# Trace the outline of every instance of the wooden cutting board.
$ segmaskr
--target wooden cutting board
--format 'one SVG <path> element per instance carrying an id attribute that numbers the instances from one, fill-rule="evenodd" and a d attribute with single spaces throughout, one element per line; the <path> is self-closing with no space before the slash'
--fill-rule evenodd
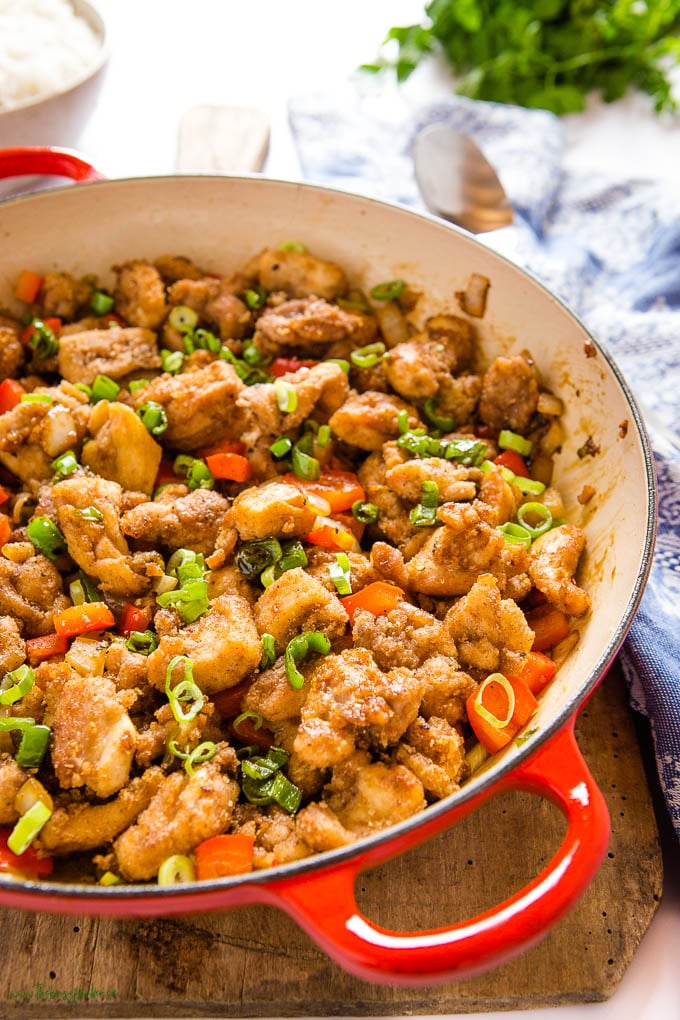
<path id="1" fill-rule="evenodd" d="M 585 896 L 537 947 L 493 972 L 462 982 L 415 989 L 374 986 L 349 976 L 327 959 L 287 917 L 273 908 L 257 907 L 183 918 L 124 920 L 48 916 L 0 909 L 0 936 L 4 961 L 0 977 L 0 1017 L 21 1020 L 37 1017 L 176 1017 L 371 1016 L 451 1014 L 592 1002 L 607 999 L 618 985 L 655 913 L 662 891 L 662 863 L 653 804 L 633 717 L 619 670 L 615 667 L 578 718 L 577 730 L 580 746 L 607 801 L 613 822 L 609 853 Z M 564 828 L 562 816 L 553 806 L 526 793 L 496 798 L 460 824 L 408 854 L 363 876 L 357 893 L 361 910 L 378 923 L 401 930 L 445 924 L 476 914 L 532 878 L 556 848 Z"/>

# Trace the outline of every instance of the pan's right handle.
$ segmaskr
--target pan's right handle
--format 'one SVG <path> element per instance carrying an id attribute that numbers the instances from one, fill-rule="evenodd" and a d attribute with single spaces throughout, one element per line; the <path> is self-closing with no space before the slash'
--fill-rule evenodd
<path id="1" fill-rule="evenodd" d="M 52 147 L 26 146 L 0 149 L 0 179 L 22 176 L 30 176 L 39 175 L 67 177 L 78 183 L 105 179 L 103 175 L 81 156 L 71 150 Z"/>

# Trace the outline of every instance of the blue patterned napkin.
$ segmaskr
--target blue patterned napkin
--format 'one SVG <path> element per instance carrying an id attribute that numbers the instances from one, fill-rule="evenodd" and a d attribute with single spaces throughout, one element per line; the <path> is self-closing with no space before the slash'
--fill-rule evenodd
<path id="1" fill-rule="evenodd" d="M 565 145 L 562 123 L 549 113 L 449 96 L 416 109 L 386 100 L 384 94 L 363 94 L 350 85 L 333 95 L 309 95 L 290 100 L 289 117 L 304 176 L 310 180 L 423 209 L 412 170 L 412 144 L 419 131 L 433 122 L 445 121 L 473 136 L 495 167 L 515 209 L 517 223 L 511 229 L 511 257 L 540 278 L 569 305 L 616 360 L 642 405 L 653 445 L 659 485 L 659 530 L 651 578 L 621 655 L 633 707 L 648 717 L 653 735 L 661 784 L 676 833 L 680 835 L 680 415 L 680 196 L 662 185 L 648 180 L 607 179 L 565 172 L 563 161 Z M 504 232 L 497 234 L 501 251 Z"/>

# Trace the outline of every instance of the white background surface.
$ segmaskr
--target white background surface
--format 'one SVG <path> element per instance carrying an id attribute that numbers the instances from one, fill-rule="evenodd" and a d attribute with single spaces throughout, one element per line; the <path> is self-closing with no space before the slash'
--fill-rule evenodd
<path id="1" fill-rule="evenodd" d="M 341 86 L 359 63 L 371 60 L 388 27 L 419 20 L 424 6 L 414 0 L 348 0 L 332 5 L 319 0 L 261 0 L 257 3 L 223 0 L 98 0 L 98 6 L 108 22 L 111 53 L 95 113 L 78 140 L 78 147 L 108 177 L 171 172 L 175 164 L 177 129 L 181 114 L 188 106 L 205 103 L 258 106 L 265 110 L 271 122 L 271 147 L 265 171 L 272 176 L 294 178 L 301 176 L 287 121 L 287 99 L 292 95 Z M 672 835 L 666 839 L 666 879 L 662 903 L 633 962 L 612 999 L 600 1004 L 474 1016 L 542 1020 L 680 1020 L 680 853 Z M 568 164 L 618 177 L 655 176 L 677 181 L 680 169 L 680 120 L 654 118 L 644 97 L 633 97 L 608 108 L 594 102 L 587 114 L 567 117 Z M 416 74 L 405 90 L 408 101 L 415 103 L 447 87 L 440 70 L 433 68 Z"/>

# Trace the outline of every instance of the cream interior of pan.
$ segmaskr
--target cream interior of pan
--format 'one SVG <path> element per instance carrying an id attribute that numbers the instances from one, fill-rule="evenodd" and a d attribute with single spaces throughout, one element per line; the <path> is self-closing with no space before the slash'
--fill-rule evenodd
<path id="1" fill-rule="evenodd" d="M 460 313 L 454 293 L 464 289 L 471 273 L 482 273 L 492 281 L 485 316 L 475 322 L 484 356 L 527 350 L 533 355 L 545 386 L 564 399 L 566 440 L 556 462 L 556 478 L 570 520 L 586 528 L 587 546 L 578 579 L 594 598 L 591 615 L 579 623 L 580 641 L 541 699 L 540 709 L 529 725 L 532 734 L 521 748 L 513 744 L 494 760 L 493 768 L 523 754 L 570 715 L 599 678 L 623 638 L 639 599 L 648 572 L 654 533 L 654 485 L 649 450 L 637 410 L 620 375 L 571 314 L 541 286 L 470 237 L 432 219 L 352 195 L 304 185 L 248 177 L 176 176 L 89 184 L 31 196 L 0 206 L 0 305 L 19 311 L 10 293 L 18 272 L 25 267 L 41 272 L 62 268 L 75 274 L 98 273 L 103 284 L 111 281 L 110 266 L 120 261 L 169 253 L 185 255 L 216 271 L 229 273 L 258 250 L 292 240 L 302 241 L 313 254 L 339 262 L 358 287 L 400 277 L 425 293 L 417 312 L 421 317 L 446 309 Z M 596 491 L 585 505 L 578 502 L 585 485 Z M 586 441 L 599 451 L 593 456 L 578 456 Z"/>

